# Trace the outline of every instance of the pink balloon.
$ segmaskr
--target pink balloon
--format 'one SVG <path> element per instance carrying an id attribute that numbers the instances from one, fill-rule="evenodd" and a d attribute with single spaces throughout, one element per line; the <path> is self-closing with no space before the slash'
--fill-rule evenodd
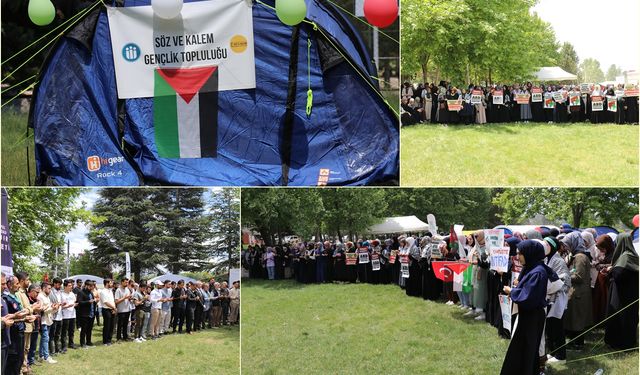
<path id="1" fill-rule="evenodd" d="M 369 23 L 380 28 L 385 28 L 392 24 L 396 19 L 398 15 L 398 7 L 397 0 L 364 0 L 364 11 L 365 17 Z"/>
<path id="2" fill-rule="evenodd" d="M 640 226 L 639 223 L 640 219 L 640 215 L 636 214 L 633 219 L 633 223 L 636 228 Z"/>

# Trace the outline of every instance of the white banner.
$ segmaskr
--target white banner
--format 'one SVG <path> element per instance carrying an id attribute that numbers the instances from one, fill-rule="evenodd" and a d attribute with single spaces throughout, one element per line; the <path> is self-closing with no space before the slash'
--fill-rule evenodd
<path id="1" fill-rule="evenodd" d="M 359 264 L 362 264 L 369 263 L 369 253 L 365 250 L 361 250 L 358 255 L 359 255 Z"/>
<path id="2" fill-rule="evenodd" d="M 118 98 L 154 97 L 154 72 L 158 69 L 170 68 L 172 72 L 178 68 L 186 70 L 190 68 L 216 67 L 218 74 L 218 91 L 255 88 L 255 65 L 252 11 L 251 4 L 244 0 L 215 0 L 189 3 L 185 3 L 179 16 L 173 19 L 168 20 L 155 17 L 151 6 L 116 7 L 108 7 L 108 14 L 118 93 Z M 201 80 L 189 83 L 198 91 Z"/>
<path id="3" fill-rule="evenodd" d="M 374 259 L 371 261 L 372 265 L 372 271 L 379 271 L 380 269 L 380 260 L 378 259 Z"/>
<path id="4" fill-rule="evenodd" d="M 129 280 L 131 277 L 131 270 L 130 257 L 129 252 L 126 252 L 125 255 L 125 260 L 126 276 Z"/>
<path id="5" fill-rule="evenodd" d="M 500 294 L 499 299 L 502 318 L 503 326 L 507 330 L 511 331 L 511 301 L 509 296 L 504 295 Z"/>

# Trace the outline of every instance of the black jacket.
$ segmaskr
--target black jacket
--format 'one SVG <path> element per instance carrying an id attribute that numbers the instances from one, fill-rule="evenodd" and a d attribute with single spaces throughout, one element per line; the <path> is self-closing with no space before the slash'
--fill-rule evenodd
<path id="1" fill-rule="evenodd" d="M 77 317 L 89 317 L 92 306 L 94 299 L 92 292 L 85 288 L 83 288 L 78 292 L 76 301 L 78 304 L 76 312 Z M 94 317 L 95 315 L 95 309 L 94 311 Z"/>

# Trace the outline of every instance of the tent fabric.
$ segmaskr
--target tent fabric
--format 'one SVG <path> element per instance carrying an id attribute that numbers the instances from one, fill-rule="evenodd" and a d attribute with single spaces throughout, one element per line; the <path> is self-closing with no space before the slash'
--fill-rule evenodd
<path id="1" fill-rule="evenodd" d="M 81 279 L 83 282 L 87 280 L 93 280 L 95 281 L 97 285 L 104 285 L 104 279 L 100 277 L 93 275 L 84 274 L 81 274 L 77 275 L 69 276 L 69 277 L 65 279 L 70 279 L 74 280 Z"/>
<path id="2" fill-rule="evenodd" d="M 148 280 L 148 283 L 154 283 L 159 280 L 159 281 L 163 282 L 167 280 L 178 283 L 177 282 L 180 280 L 184 280 L 185 284 L 189 282 L 190 281 L 194 283 L 198 281 L 199 280 L 185 276 L 168 273 L 163 275 L 157 276 Z"/>
<path id="3" fill-rule="evenodd" d="M 595 226 L 593 227 L 595 230 L 598 236 L 605 234 L 612 233 L 619 234 L 620 232 L 616 229 L 610 226 L 603 225 L 601 226 Z"/>
<path id="4" fill-rule="evenodd" d="M 516 232 L 519 232 L 523 234 L 529 230 L 539 228 L 543 228 L 549 230 L 554 228 L 559 230 L 559 228 L 553 225 L 499 225 L 493 229 L 505 229 L 505 233 L 512 234 Z"/>
<path id="5" fill-rule="evenodd" d="M 574 81 L 578 79 L 577 76 L 566 71 L 559 67 L 542 67 L 539 71 L 535 73 L 536 79 L 539 81 Z"/>
<path id="6" fill-rule="evenodd" d="M 152 98 L 118 100 L 108 21 L 104 9 L 98 10 L 91 45 L 68 36 L 62 38 L 48 59 L 34 92 L 30 120 L 35 135 L 36 169 L 39 184 L 107 186 L 152 185 L 248 186 L 257 185 L 280 185 L 303 186 L 317 185 L 320 174 L 329 171 L 329 185 L 351 185 L 396 183 L 398 178 L 399 129 L 396 116 L 380 97 L 375 68 L 362 40 L 351 23 L 331 5 L 320 0 L 307 0 L 307 18 L 317 24 L 318 30 L 306 23 L 300 23 L 297 40 L 292 41 L 292 28 L 281 23 L 273 10 L 255 3 L 253 9 L 256 79 L 256 89 L 221 91 L 218 100 L 218 156 L 214 158 L 186 159 L 159 158 L 154 138 Z M 297 43 L 297 75 L 288 178 L 283 181 L 283 145 L 283 132 L 289 85 L 289 67 L 292 43 Z M 309 73 L 314 104 L 310 116 L 305 115 Z M 91 156 L 101 159 L 100 171 L 91 171 L 88 167 Z M 125 6 L 149 5 L 150 1 L 124 1 Z M 311 41 L 309 68 L 307 64 L 307 39 Z M 274 5 L 274 0 L 265 0 L 267 4 Z M 85 23 L 82 30 L 92 30 Z M 340 49 L 341 54 L 333 48 L 332 43 Z"/>
<path id="7" fill-rule="evenodd" d="M 373 226 L 366 231 L 367 232 L 373 234 L 398 233 L 413 232 L 424 232 L 429 230 L 429 225 L 418 218 L 414 215 L 410 216 L 394 217 L 386 218 L 384 222 Z"/>

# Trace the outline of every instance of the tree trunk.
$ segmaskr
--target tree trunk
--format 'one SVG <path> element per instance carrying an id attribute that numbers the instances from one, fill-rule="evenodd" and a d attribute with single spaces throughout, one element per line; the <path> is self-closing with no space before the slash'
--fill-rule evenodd
<path id="1" fill-rule="evenodd" d="M 490 67 L 489 69 L 489 75 L 488 77 L 489 81 L 489 85 L 492 85 L 492 71 Z"/>
<path id="2" fill-rule="evenodd" d="M 424 60 L 424 63 L 421 64 L 422 74 L 422 82 L 426 84 L 428 79 L 428 65 L 430 58 L 430 57 L 428 54 Z"/>
<path id="3" fill-rule="evenodd" d="M 584 213 L 584 206 L 582 203 L 578 203 L 572 207 L 573 220 L 572 224 L 574 228 L 579 228 L 581 225 L 582 218 Z"/>
<path id="4" fill-rule="evenodd" d="M 470 65 L 467 61 L 466 68 L 466 73 L 467 83 L 466 81 L 467 87 L 468 87 L 471 82 L 470 75 Z"/>

